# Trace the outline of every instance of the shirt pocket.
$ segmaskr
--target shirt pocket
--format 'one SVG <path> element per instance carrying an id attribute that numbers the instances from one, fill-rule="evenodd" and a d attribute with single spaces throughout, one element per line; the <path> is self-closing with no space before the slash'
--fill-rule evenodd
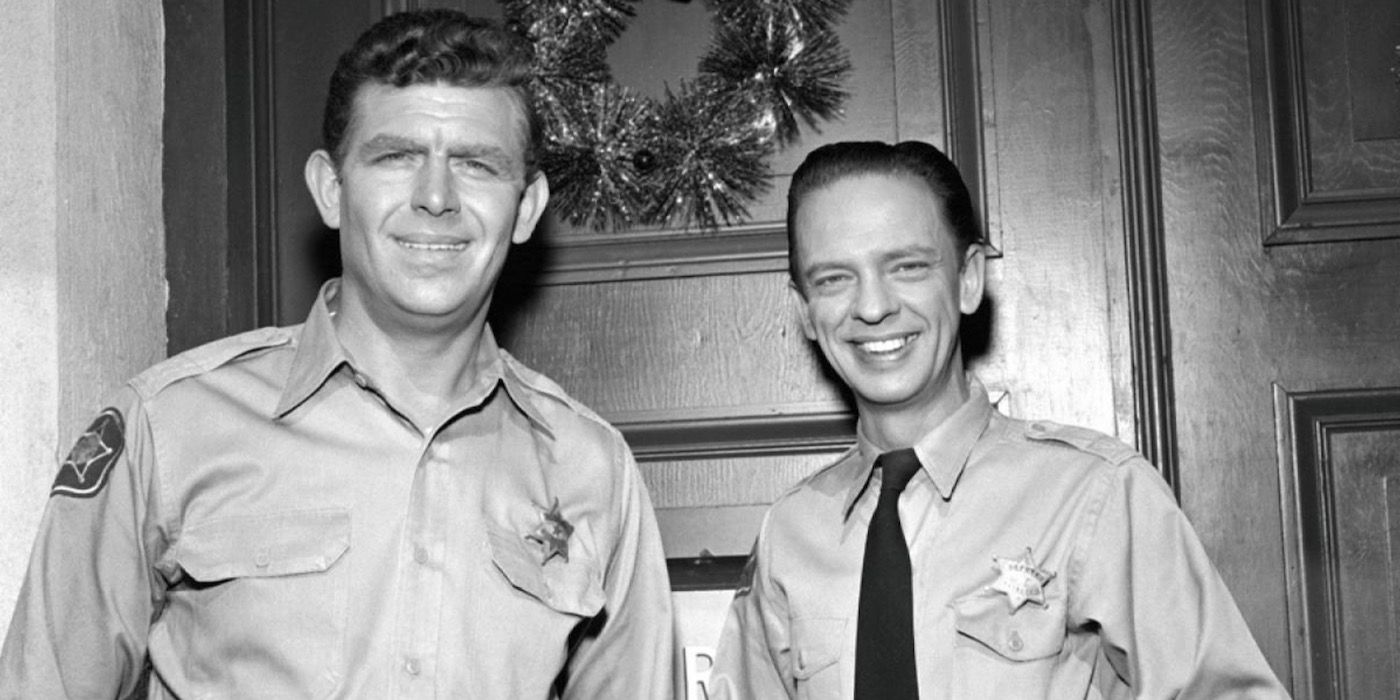
<path id="1" fill-rule="evenodd" d="M 791 628 L 792 660 L 792 673 L 799 698 L 816 698 L 839 697 L 843 695 L 843 666 L 849 665 L 840 663 L 845 640 L 846 618 L 813 617 L 793 619 Z"/>
<path id="2" fill-rule="evenodd" d="M 589 618 L 599 613 L 606 601 L 600 570 L 581 545 L 584 538 L 577 529 L 570 540 L 570 558 L 566 560 L 560 556 L 551 557 L 548 561 L 541 561 L 542 553 L 539 548 L 530 546 L 524 536 L 494 524 L 489 524 L 488 534 L 493 564 L 513 587 L 555 611 L 579 618 Z"/>
<path id="3" fill-rule="evenodd" d="M 1013 612 L 1005 594 L 983 590 L 956 600 L 953 604 L 957 637 L 954 650 L 955 666 L 955 697 L 1043 697 L 1049 685 L 1055 665 L 1064 645 L 1066 633 L 1064 604 L 1062 596 L 1048 594 L 1045 607 L 1029 601 Z"/>
<path id="4" fill-rule="evenodd" d="M 172 563 L 180 571 L 160 624 L 191 688 L 226 692 L 237 688 L 259 695 L 327 695 L 340 679 L 347 611 L 348 578 L 343 560 L 350 546 L 350 514 L 341 508 L 219 518 L 187 525 L 172 552 Z"/>

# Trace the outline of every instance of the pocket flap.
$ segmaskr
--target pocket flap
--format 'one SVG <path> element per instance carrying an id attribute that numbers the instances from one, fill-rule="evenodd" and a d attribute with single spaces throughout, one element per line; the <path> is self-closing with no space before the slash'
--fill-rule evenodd
<path id="1" fill-rule="evenodd" d="M 606 600 L 601 581 L 601 576 L 591 559 L 585 559 L 580 547 L 572 552 L 568 562 L 558 556 L 541 563 L 541 550 L 532 546 L 519 534 L 495 525 L 488 525 L 488 535 L 494 564 L 513 586 L 558 611 L 582 617 L 592 617 L 601 610 Z M 578 540 L 581 532 L 575 531 L 573 539 Z"/>
<path id="2" fill-rule="evenodd" d="M 350 514 L 342 508 L 220 518 L 193 524 L 185 529 L 181 535 L 174 554 L 175 562 L 191 577 L 204 583 L 235 578 L 277 576 L 324 571 L 336 563 L 348 549 L 350 533 Z"/>
<path id="3" fill-rule="evenodd" d="M 848 620 L 844 618 L 799 618 L 792 621 L 792 644 L 794 653 L 793 674 L 796 679 L 805 680 L 838 661 L 845 638 L 844 633 Z"/>
<path id="4" fill-rule="evenodd" d="M 1025 661 L 1058 654 L 1062 647 L 1065 634 L 1064 606 L 1060 597 L 1047 597 L 1047 605 L 1043 607 L 1034 603 L 1026 603 L 1013 613 L 1005 595 L 995 592 L 981 591 L 955 601 L 956 626 L 959 634 L 975 640 L 1000 655 L 1012 660 Z"/>

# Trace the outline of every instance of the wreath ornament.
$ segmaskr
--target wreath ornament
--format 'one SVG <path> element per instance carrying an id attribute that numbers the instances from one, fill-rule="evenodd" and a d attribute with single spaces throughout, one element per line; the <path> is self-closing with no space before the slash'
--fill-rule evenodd
<path id="1" fill-rule="evenodd" d="M 540 164 L 551 180 L 551 206 L 562 221 L 597 231 L 622 231 L 643 226 L 712 229 L 747 219 L 749 205 L 771 189 L 770 156 L 799 137 L 799 122 L 815 130 L 820 122 L 839 117 L 847 96 L 841 84 L 852 68 L 832 26 L 846 11 L 849 0 L 709 0 L 713 19 L 712 43 L 700 61 L 698 78 L 684 81 L 658 101 L 615 82 L 606 61 L 606 48 L 627 28 L 637 0 L 501 0 L 509 25 L 532 40 L 535 47 L 534 91 L 545 129 Z"/>

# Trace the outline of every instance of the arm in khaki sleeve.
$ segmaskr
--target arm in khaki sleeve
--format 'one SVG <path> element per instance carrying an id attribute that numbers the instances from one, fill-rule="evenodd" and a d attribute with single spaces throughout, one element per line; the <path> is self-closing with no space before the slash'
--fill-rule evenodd
<path id="1" fill-rule="evenodd" d="M 648 494 L 630 451 L 624 445 L 619 448 L 623 459 L 622 482 L 617 490 L 620 513 L 616 544 L 604 575 L 606 619 L 579 643 L 570 663 L 570 673 L 562 697 L 579 699 L 608 698 L 664 699 L 672 696 L 673 660 L 672 656 L 673 636 L 670 584 L 656 521 Z"/>
<path id="2" fill-rule="evenodd" d="M 142 680 L 149 627 L 161 591 L 151 565 L 156 529 L 151 524 L 148 501 L 152 496 L 152 446 L 146 417 L 136 396 L 126 388 L 83 436 L 63 464 L 43 515 L 30 563 L 0 657 L 0 698 L 127 697 Z M 102 482 L 102 469 L 109 462 Z"/>
<path id="3" fill-rule="evenodd" d="M 786 599 L 782 590 L 771 578 L 770 561 L 766 535 L 767 522 L 766 518 L 746 568 L 745 576 L 730 607 L 716 651 L 715 663 L 708 680 L 712 699 L 763 700 L 795 696 L 796 688 L 791 667 L 791 652 Z"/>
<path id="4" fill-rule="evenodd" d="M 1194 531 L 1156 470 L 1138 457 L 1115 469 L 1097 521 L 1079 556 L 1085 564 L 1074 585 L 1071 613 L 1077 618 L 1098 622 L 1108 662 L 1137 697 L 1228 698 L 1288 698 L 1260 651 L 1236 605 Z"/>

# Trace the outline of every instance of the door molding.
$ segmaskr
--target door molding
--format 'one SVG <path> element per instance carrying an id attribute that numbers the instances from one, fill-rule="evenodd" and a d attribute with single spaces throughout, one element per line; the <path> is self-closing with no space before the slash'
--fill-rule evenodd
<path id="1" fill-rule="evenodd" d="M 1273 388 L 1278 451 L 1280 495 L 1287 580 L 1288 615 L 1292 649 L 1293 691 L 1296 697 L 1346 698 L 1346 651 L 1343 625 L 1342 556 L 1338 517 L 1337 464 L 1332 451 L 1334 440 L 1343 434 L 1378 430 L 1400 432 L 1400 388 L 1294 392 L 1276 384 Z"/>
<path id="2" fill-rule="evenodd" d="M 1375 11 L 1358 3 L 1345 12 L 1328 3 L 1323 9 L 1312 7 L 1314 0 L 1261 0 L 1251 14 L 1251 32 L 1262 51 L 1263 86 L 1267 86 L 1260 129 L 1261 183 L 1264 216 L 1264 245 L 1275 245 L 1400 237 L 1400 187 L 1395 186 L 1400 142 L 1400 128 L 1385 136 L 1361 136 L 1354 133 L 1357 103 L 1379 110 L 1395 102 L 1387 93 L 1400 87 L 1380 74 L 1374 82 L 1349 82 L 1351 104 L 1338 106 L 1325 91 L 1348 82 L 1343 70 L 1345 63 L 1314 54 L 1305 61 L 1304 42 L 1311 36 L 1342 34 L 1344 43 L 1362 42 L 1363 38 L 1349 35 L 1345 23 L 1349 13 Z M 1367 176 L 1348 184 L 1326 184 L 1324 174 L 1338 165 Z M 1355 184 L 1370 179 L 1373 187 Z"/>
<path id="3" fill-rule="evenodd" d="M 1113 57 L 1124 228 L 1137 448 L 1157 467 L 1176 495 L 1180 495 L 1168 297 L 1157 117 L 1152 62 L 1151 31 L 1148 3 L 1143 0 L 1116 0 L 1111 6 Z"/>

